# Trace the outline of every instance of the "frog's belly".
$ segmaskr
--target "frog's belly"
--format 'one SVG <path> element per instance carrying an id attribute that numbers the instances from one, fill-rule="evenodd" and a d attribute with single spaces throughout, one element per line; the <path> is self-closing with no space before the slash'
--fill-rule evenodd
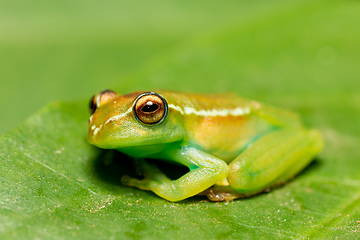
<path id="1" fill-rule="evenodd" d="M 215 118 L 206 118 L 198 125 L 194 135 L 193 138 L 194 143 L 199 146 L 207 152 L 229 163 L 235 158 L 256 139 L 273 128 L 268 122 L 256 117 L 243 118 L 235 117 L 224 117 L 222 118 L 219 117 Z"/>

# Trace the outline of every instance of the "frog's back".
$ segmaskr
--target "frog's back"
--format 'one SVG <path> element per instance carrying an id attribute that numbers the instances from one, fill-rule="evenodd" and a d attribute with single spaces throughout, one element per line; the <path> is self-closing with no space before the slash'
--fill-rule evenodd
<path id="1" fill-rule="evenodd" d="M 245 109 L 250 107 L 254 102 L 250 100 L 240 97 L 234 94 L 201 94 L 183 93 L 164 91 L 157 92 L 164 96 L 171 108 L 171 107 L 176 108 L 174 107 L 180 108 L 183 110 L 187 109 L 188 113 L 192 110 L 197 112 L 202 111 L 207 111 L 208 115 L 211 110 L 215 116 L 215 111 L 218 111 L 217 115 L 225 115 L 224 110 L 238 109 L 242 108 Z M 203 116 L 206 113 L 202 112 Z"/>
<path id="2" fill-rule="evenodd" d="M 207 152 L 223 159 L 229 162 L 237 155 L 254 139 L 260 134 L 271 128 L 272 125 L 251 113 L 261 105 L 257 102 L 245 99 L 232 94 L 222 95 L 205 95 L 184 93 L 168 92 L 159 92 L 168 102 L 169 112 L 176 112 L 182 115 L 187 133 L 184 140 L 189 142 L 203 149 Z"/>

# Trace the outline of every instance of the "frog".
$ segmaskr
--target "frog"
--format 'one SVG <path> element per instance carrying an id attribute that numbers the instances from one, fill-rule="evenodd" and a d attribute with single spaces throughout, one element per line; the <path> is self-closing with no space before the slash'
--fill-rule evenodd
<path id="1" fill-rule="evenodd" d="M 88 139 L 90 144 L 103 149 L 114 149 L 134 158 L 135 168 L 141 177 L 122 176 L 121 181 L 123 185 L 150 191 L 171 202 L 176 202 L 198 195 L 205 195 L 211 201 L 231 201 L 235 199 L 251 197 L 270 190 L 289 181 L 310 164 L 323 148 L 323 139 L 319 130 L 305 127 L 297 113 L 280 107 L 241 97 L 235 94 L 201 94 L 170 91 L 140 91 L 127 94 L 120 94 L 111 90 L 104 90 L 94 95 L 90 102 L 91 116 L 89 120 Z M 176 179 L 171 179 L 155 164 L 148 161 L 163 161 L 185 166 L 189 170 Z"/>

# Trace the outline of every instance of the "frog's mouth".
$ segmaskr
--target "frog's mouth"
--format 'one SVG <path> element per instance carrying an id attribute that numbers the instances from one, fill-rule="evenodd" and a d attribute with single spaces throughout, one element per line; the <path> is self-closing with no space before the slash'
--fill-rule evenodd
<path id="1" fill-rule="evenodd" d="M 92 130 L 90 127 L 88 135 L 88 142 L 93 145 L 100 148 L 107 149 L 116 149 L 124 153 L 132 156 L 135 155 L 137 156 L 145 154 L 148 155 L 154 154 L 159 152 L 171 145 L 180 140 L 181 139 L 173 139 L 169 138 L 160 140 L 156 138 L 146 136 L 147 134 L 142 135 L 130 134 L 133 132 L 128 132 L 124 131 L 123 134 L 117 134 L 116 132 L 113 134 L 105 134 L 101 131 Z"/>

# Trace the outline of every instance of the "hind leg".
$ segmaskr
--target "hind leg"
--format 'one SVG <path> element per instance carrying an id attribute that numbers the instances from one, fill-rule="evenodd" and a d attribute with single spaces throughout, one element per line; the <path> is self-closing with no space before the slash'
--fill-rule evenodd
<path id="1" fill-rule="evenodd" d="M 277 130 L 267 134 L 255 142 L 229 164 L 229 169 L 228 180 L 229 186 L 220 186 L 216 185 L 206 191 L 206 195 L 213 201 L 228 201 L 237 198 L 244 197 L 248 197 L 267 190 L 272 187 L 276 186 L 285 182 L 294 176 L 309 164 L 314 157 L 322 148 L 323 144 L 321 134 L 316 130 L 311 130 L 299 128 L 290 128 Z"/>

